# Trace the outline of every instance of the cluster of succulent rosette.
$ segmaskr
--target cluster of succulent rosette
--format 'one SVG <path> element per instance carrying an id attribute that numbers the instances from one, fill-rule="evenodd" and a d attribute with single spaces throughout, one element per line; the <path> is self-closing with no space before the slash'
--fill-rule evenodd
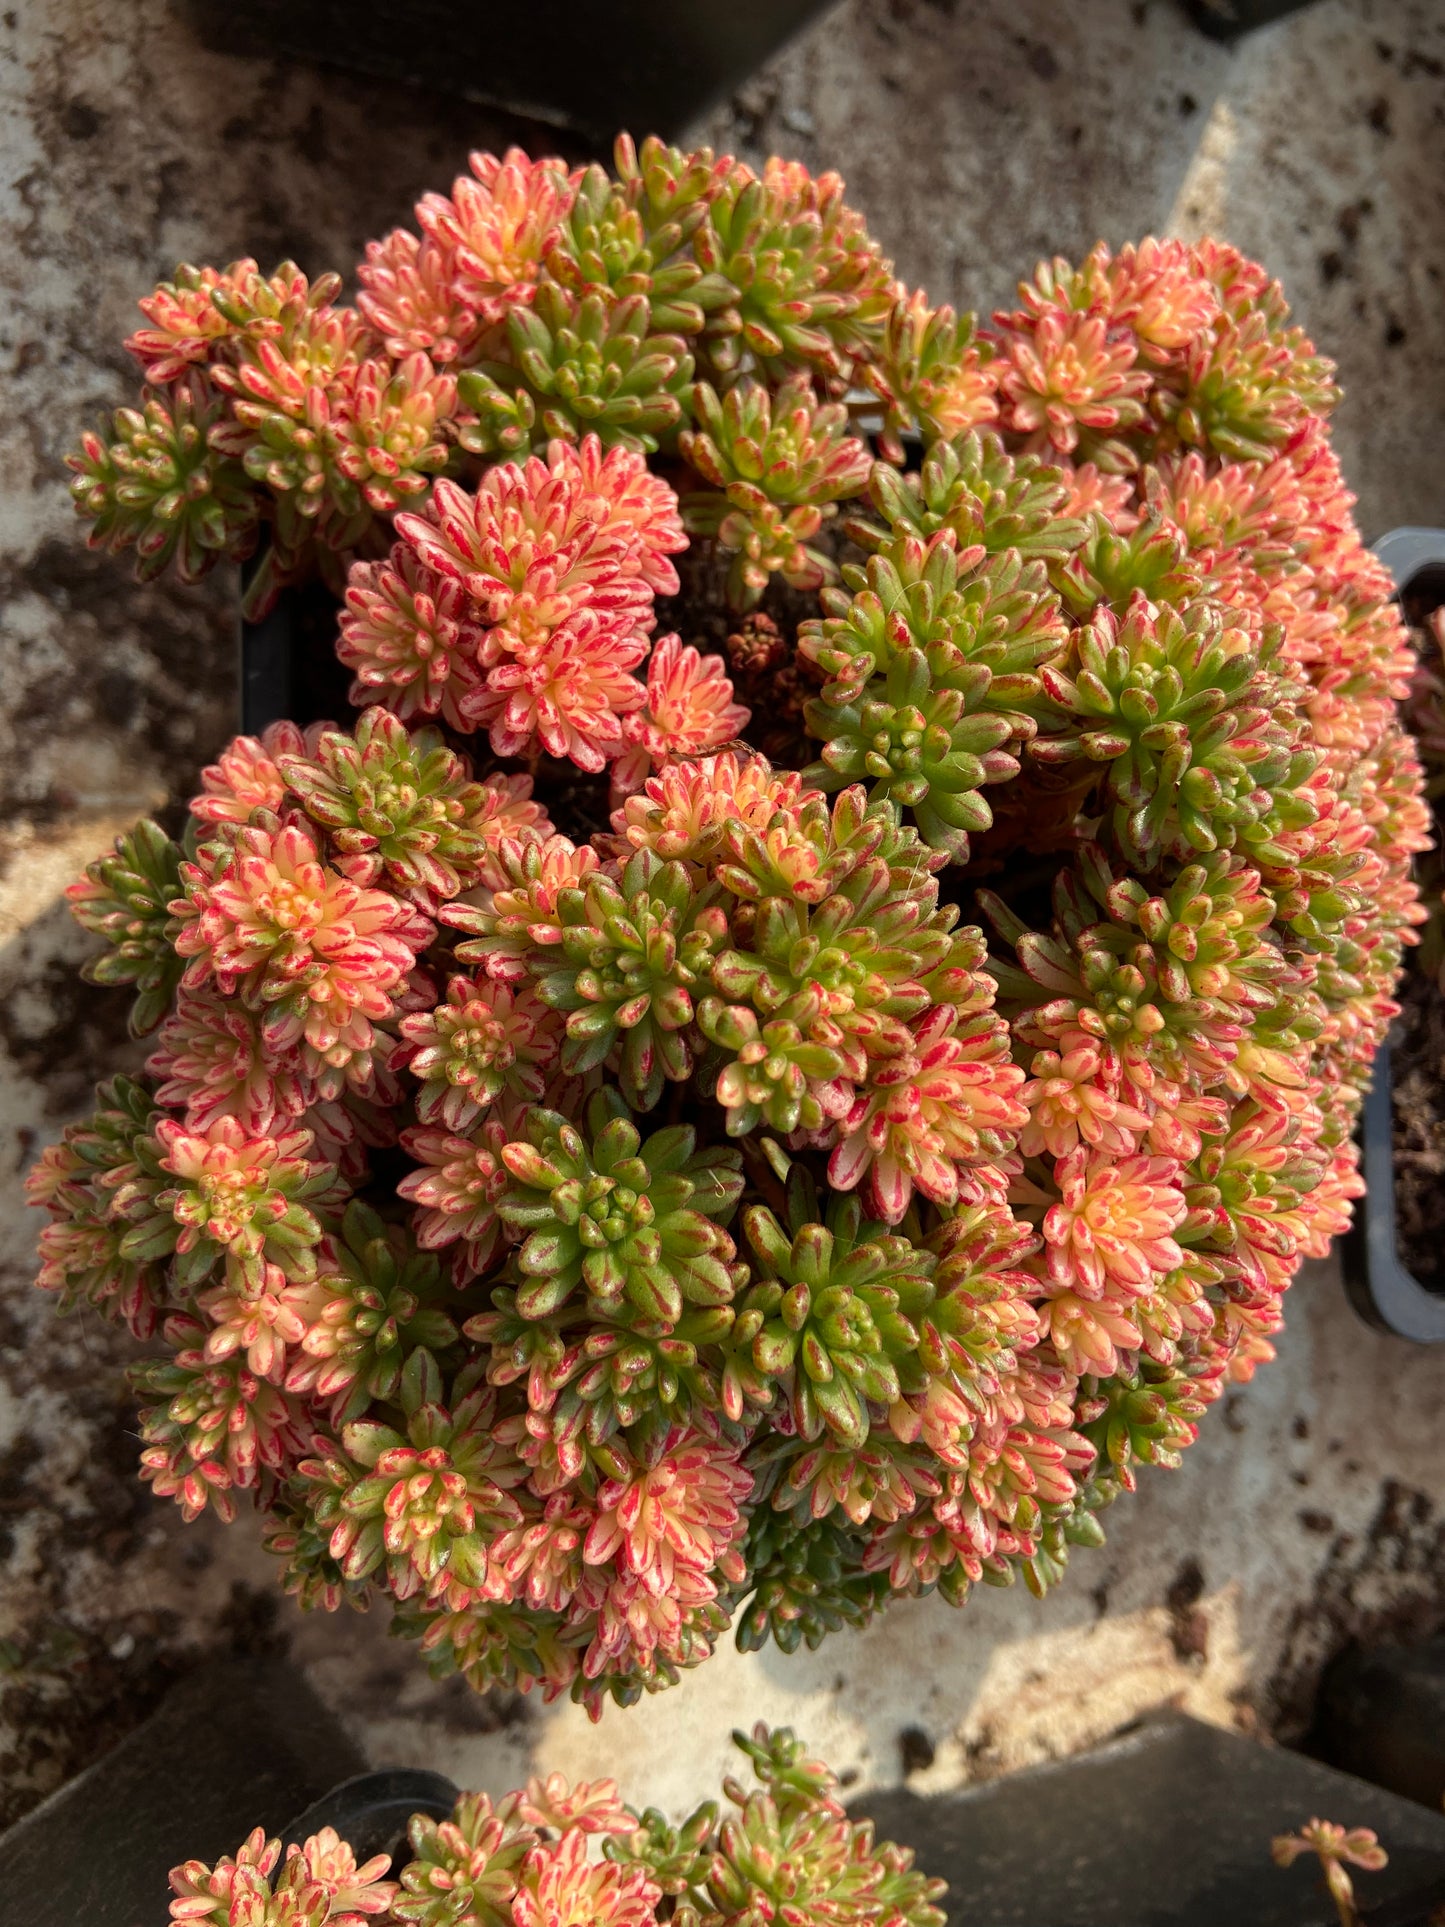
<path id="1" fill-rule="evenodd" d="M 237 1852 L 211 1865 L 191 1860 L 171 1871 L 173 1927 L 650 1927 L 661 1919 L 685 1927 L 942 1927 L 943 1882 L 914 1871 L 910 1851 L 874 1839 L 871 1823 L 850 1821 L 836 1796 L 836 1777 L 786 1729 L 771 1733 L 762 1725 L 732 1737 L 752 1763 L 756 1787 L 724 1780 L 727 1809 L 710 1800 L 676 1826 L 654 1808 L 640 1814 L 624 1804 L 614 1781 L 569 1786 L 557 1772 L 493 1801 L 486 1794 L 464 1793 L 446 1820 L 415 1815 L 408 1832 L 411 1858 L 394 1867 L 385 1853 L 358 1865 L 352 1848 L 329 1827 L 286 1851 L 257 1828 Z"/>
<path id="2" fill-rule="evenodd" d="M 292 267 L 186 270 L 142 304 L 146 400 L 76 456 L 75 497 L 97 540 L 191 575 L 262 545 L 253 602 L 318 568 L 345 597 L 338 644 L 360 720 L 277 724 L 221 754 L 177 837 L 143 823 L 71 892 L 79 920 L 108 941 L 95 980 L 132 984 L 153 1055 L 37 1165 L 45 1285 L 166 1343 L 139 1371 L 146 1478 L 192 1513 L 257 1501 L 290 1592 L 328 1608 L 382 1594 L 439 1670 L 624 1704 L 707 1656 L 731 1620 L 744 1647 L 861 1625 L 892 1597 L 1024 1579 L 1042 1592 L 1143 1463 L 1173 1465 L 1205 1409 L 1270 1354 L 1286 1286 L 1346 1223 L 1360 1187 L 1351 1129 L 1420 910 L 1410 867 L 1428 832 L 1416 752 L 1397 719 L 1413 663 L 1385 573 L 1360 542 L 1325 424 L 1337 390 L 1268 276 L 1225 244 L 1158 241 L 1045 266 L 987 326 L 903 290 L 835 177 L 622 141 L 614 171 L 488 155 L 362 262 L 354 308 Z"/>

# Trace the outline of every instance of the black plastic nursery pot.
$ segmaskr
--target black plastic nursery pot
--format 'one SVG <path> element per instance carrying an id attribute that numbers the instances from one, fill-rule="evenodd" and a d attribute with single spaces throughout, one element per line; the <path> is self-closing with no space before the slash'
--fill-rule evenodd
<path id="1" fill-rule="evenodd" d="M 293 1820 L 280 1836 L 283 1848 L 298 1845 L 328 1826 L 350 1844 L 360 1862 L 385 1852 L 396 1866 L 410 1857 L 407 1833 L 410 1818 L 419 1813 L 439 1820 L 450 1816 L 459 1794 L 455 1784 L 438 1772 L 415 1768 L 382 1768 L 358 1774 L 336 1785 Z"/>
<path id="2" fill-rule="evenodd" d="M 668 137 L 729 92 L 834 0 L 729 0 L 722 6 L 683 0 L 533 0 L 522 6 L 448 0 L 183 0 L 203 40 L 222 51 L 267 56 L 283 53 L 468 98 L 572 130 L 593 144 L 606 145 L 624 126 Z"/>
<path id="3" fill-rule="evenodd" d="M 1184 0 L 1184 5 L 1194 23 L 1210 37 L 1227 42 L 1233 42 L 1257 28 L 1270 24 L 1313 4 L 1315 0 Z"/>
<path id="4" fill-rule="evenodd" d="M 1361 1114 L 1362 1170 L 1366 1190 L 1343 1242 L 1343 1267 L 1347 1290 L 1360 1313 L 1374 1326 L 1417 1343 L 1445 1343 L 1445 1295 L 1421 1284 L 1400 1259 L 1397 1240 L 1391 1046 L 1388 1038 L 1377 1056 L 1372 1083 Z M 1374 551 L 1392 572 L 1402 601 L 1434 605 L 1445 602 L 1445 530 L 1401 527 L 1377 541 Z"/>

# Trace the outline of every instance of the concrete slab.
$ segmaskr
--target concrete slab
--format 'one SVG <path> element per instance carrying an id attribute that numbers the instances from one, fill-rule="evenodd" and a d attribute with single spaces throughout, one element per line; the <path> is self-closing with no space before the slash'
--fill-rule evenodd
<path id="1" fill-rule="evenodd" d="M 139 1719 L 196 1653 L 284 1644 L 372 1760 L 437 1766 L 462 1783 L 502 1788 L 530 1765 L 620 1774 L 636 1797 L 679 1809 L 716 1782 L 733 1723 L 790 1718 L 863 1787 L 949 1787 L 1093 1744 L 1148 1708 L 1172 1703 L 1220 1724 L 1297 1728 L 1322 1658 L 1354 1631 L 1437 1623 L 1445 1594 L 1445 1359 L 1362 1329 L 1327 1264 L 1300 1281 L 1277 1363 L 1214 1415 L 1181 1473 L 1150 1476 L 1054 1599 L 985 1592 L 962 1615 L 926 1600 L 798 1659 L 727 1653 L 671 1694 L 591 1728 L 576 1710 L 489 1703 L 431 1683 L 375 1619 L 302 1619 L 273 1594 L 268 1563 L 245 1528 L 188 1527 L 135 1483 L 133 1422 L 120 1381 L 127 1345 L 94 1319 L 60 1325 L 30 1285 L 34 1228 L 19 1206 L 19 1176 L 37 1146 L 86 1106 L 93 1078 L 133 1063 L 120 1000 L 80 990 L 73 973 L 85 947 L 58 903 L 63 884 L 138 811 L 188 791 L 232 717 L 228 588 L 140 590 L 78 546 L 58 462 L 85 422 L 131 393 L 120 342 L 134 297 L 181 258 L 294 255 L 312 270 L 350 258 L 475 147 L 527 133 L 467 104 L 282 62 L 235 61 L 200 49 L 163 1 L 33 0 L 0 16 L 0 793 L 0 1497 L 0 1820 L 21 1812 Z M 1426 0 L 1328 0 L 1228 51 L 1197 36 L 1170 1 L 847 0 L 697 133 L 757 158 L 774 149 L 841 170 L 907 276 L 954 301 L 994 305 L 1039 255 L 1154 231 L 1222 231 L 1282 273 L 1303 319 L 1340 363 L 1348 390 L 1339 436 L 1367 529 L 1438 519 L 1445 379 L 1440 128 L 1445 119 L 1445 18 Z"/>

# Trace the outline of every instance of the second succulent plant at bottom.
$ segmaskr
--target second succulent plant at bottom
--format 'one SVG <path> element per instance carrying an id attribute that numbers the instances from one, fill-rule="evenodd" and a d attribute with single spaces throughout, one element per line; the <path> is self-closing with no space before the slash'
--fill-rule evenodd
<path id="1" fill-rule="evenodd" d="M 409 1828 L 410 1858 L 393 1869 L 384 1853 L 359 1864 L 350 1846 L 329 1827 L 285 1852 L 258 1827 L 238 1850 L 210 1865 L 192 1859 L 170 1871 L 172 1927 L 648 1927 L 661 1922 L 690 1927 L 943 1927 L 942 1882 L 913 1869 L 911 1851 L 873 1839 L 872 1823 L 850 1821 L 836 1796 L 837 1779 L 786 1728 L 771 1734 L 762 1724 L 734 1740 L 752 1763 L 757 1785 L 746 1789 L 729 1776 L 723 1788 L 730 1812 L 709 1800 L 678 1826 L 652 1808 L 640 1814 L 624 1804 L 614 1781 L 569 1786 L 556 1772 L 494 1801 L 482 1793 L 463 1793 L 447 1820 L 414 1815 Z"/>

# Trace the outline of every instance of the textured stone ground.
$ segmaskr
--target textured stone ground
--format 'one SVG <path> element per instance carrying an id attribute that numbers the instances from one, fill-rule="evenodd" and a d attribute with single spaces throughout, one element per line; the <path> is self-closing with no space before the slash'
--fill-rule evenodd
<path id="1" fill-rule="evenodd" d="M 474 147 L 528 134 L 487 109 L 299 66 L 232 59 L 202 50 L 163 0 L 33 0 L 0 17 L 0 938 L 0 1820 L 21 1811 L 138 1718 L 173 1673 L 202 1651 L 286 1641 L 376 1758 L 431 1763 L 479 1785 L 505 1784 L 523 1759 L 623 1774 L 641 1796 L 679 1806 L 714 1775 L 728 1726 L 761 1713 L 794 1719 L 864 1782 L 953 1783 L 1086 1743 L 1162 1701 L 1247 1725 L 1297 1726 L 1321 1657 L 1358 1629 L 1433 1620 L 1445 1579 L 1445 1360 L 1364 1331 L 1327 1265 L 1300 1281 L 1279 1362 L 1214 1415 L 1181 1473 L 1151 1476 L 1053 1599 L 985 1593 L 962 1614 L 922 1601 L 808 1658 L 724 1655 L 671 1694 L 591 1730 L 577 1710 L 496 1705 L 430 1683 L 377 1621 L 302 1619 L 271 1594 L 268 1568 L 246 1528 L 187 1527 L 137 1486 L 122 1342 L 95 1319 L 59 1324 L 29 1285 L 33 1229 L 19 1205 L 19 1177 L 38 1145 L 86 1107 L 93 1078 L 132 1063 L 120 1002 L 74 983 L 84 944 L 58 905 L 62 885 L 136 813 L 181 796 L 233 723 L 230 587 L 137 590 L 119 567 L 80 548 L 59 461 L 86 421 L 130 395 L 131 375 L 119 347 L 135 297 L 180 258 L 295 257 L 311 270 L 350 259 Z M 997 304 L 1036 256 L 1154 231 L 1221 232 L 1271 263 L 1346 381 L 1338 436 L 1367 531 L 1440 518 L 1445 382 L 1439 153 L 1445 113 L 1445 21 L 1429 0 L 1328 0 L 1229 53 L 1198 37 L 1169 1 L 848 0 L 698 131 L 755 159 L 776 150 L 842 171 L 906 276 L 955 303 Z"/>

